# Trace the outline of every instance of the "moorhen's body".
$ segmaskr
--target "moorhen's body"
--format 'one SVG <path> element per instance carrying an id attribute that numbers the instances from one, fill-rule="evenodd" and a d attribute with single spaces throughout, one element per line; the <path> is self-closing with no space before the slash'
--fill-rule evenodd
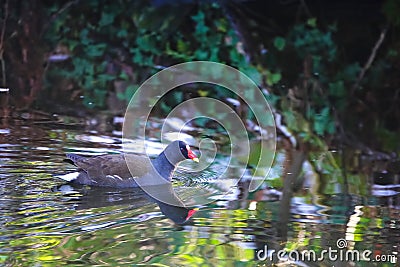
<path id="1" fill-rule="evenodd" d="M 185 142 L 177 140 L 169 144 L 163 152 L 153 159 L 146 158 L 148 157 L 131 154 L 102 155 L 93 157 L 85 157 L 73 154 L 67 154 L 67 159 L 66 161 L 78 167 L 78 171 L 73 173 L 67 174 L 59 177 L 69 182 L 97 186 L 117 187 L 121 188 L 132 187 L 138 187 L 138 183 L 142 186 L 157 185 L 165 183 L 170 183 L 174 171 L 178 163 L 186 159 L 191 159 L 198 162 L 198 159 Z"/>

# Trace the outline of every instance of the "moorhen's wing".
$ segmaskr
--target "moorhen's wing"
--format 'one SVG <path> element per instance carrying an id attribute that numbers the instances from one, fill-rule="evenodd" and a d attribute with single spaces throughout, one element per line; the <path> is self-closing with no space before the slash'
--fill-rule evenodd
<path id="1" fill-rule="evenodd" d="M 151 168 L 150 160 L 145 157 L 136 155 L 128 155 L 118 154 L 102 155 L 88 158 L 79 156 L 72 154 L 68 154 L 67 157 L 78 167 L 81 174 L 74 182 L 85 184 L 100 186 L 123 187 L 134 187 L 136 184 L 133 178 L 139 178 L 144 176 L 151 171 L 152 167 Z M 129 172 L 125 158 L 132 168 L 133 175 Z"/>
<path id="2" fill-rule="evenodd" d="M 78 172 L 68 174 L 59 177 L 69 182 L 73 182 L 81 184 L 122 188 L 126 187 L 149 186 L 157 185 L 171 182 L 172 175 L 177 164 L 186 159 L 191 159 L 197 162 L 199 161 L 188 145 L 182 141 L 176 140 L 168 145 L 164 151 L 158 155 L 155 159 L 151 160 L 147 157 L 130 154 L 121 155 L 105 155 L 88 158 L 73 154 L 67 154 L 67 162 L 71 163 L 78 167 Z"/>

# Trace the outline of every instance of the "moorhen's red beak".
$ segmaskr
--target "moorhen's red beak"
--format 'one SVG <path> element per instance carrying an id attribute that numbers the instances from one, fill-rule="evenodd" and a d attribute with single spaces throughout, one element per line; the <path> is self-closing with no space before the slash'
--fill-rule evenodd
<path id="1" fill-rule="evenodd" d="M 199 210 L 199 208 L 195 208 L 190 210 L 189 209 L 188 214 L 185 220 L 187 221 L 188 220 Z"/>
<path id="2" fill-rule="evenodd" d="M 197 162 L 199 162 L 199 159 L 197 157 L 192 151 L 188 145 L 187 147 L 188 157 L 194 161 Z"/>

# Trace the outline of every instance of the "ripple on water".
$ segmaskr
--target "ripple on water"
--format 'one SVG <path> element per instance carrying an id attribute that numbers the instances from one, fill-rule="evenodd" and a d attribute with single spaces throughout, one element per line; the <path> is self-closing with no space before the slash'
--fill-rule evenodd
<path id="1" fill-rule="evenodd" d="M 62 162 L 66 150 L 84 154 L 117 153 L 122 152 L 120 138 L 77 130 L 64 130 L 53 126 L 42 127 L 37 125 L 23 127 L 10 126 L 8 133 L 3 134 L 0 146 L 0 216 L 0 264 L 11 266 L 48 266 L 133 265 L 138 264 L 147 265 L 188 266 L 192 265 L 217 266 L 222 264 L 236 266 L 272 265 L 272 262 L 258 262 L 255 253 L 266 246 L 271 249 L 313 249 L 320 251 L 328 246 L 334 246 L 337 239 L 344 237 L 352 248 L 370 249 L 376 253 L 389 253 L 398 249 L 399 231 L 399 209 L 381 205 L 380 199 L 338 195 L 306 195 L 296 196 L 291 203 L 289 221 L 283 224 L 280 217 L 281 209 L 279 201 L 260 201 L 256 194 L 237 188 L 228 194 L 220 194 L 223 185 L 213 179 L 224 167 L 217 164 L 200 173 L 192 172 L 187 174 L 187 165 L 177 171 L 178 185 L 188 192 L 185 187 L 197 190 L 203 188 L 209 191 L 201 197 L 210 197 L 215 201 L 204 205 L 188 224 L 179 226 L 163 215 L 157 205 L 135 194 L 117 191 L 101 192 L 85 187 L 64 191 L 60 188 L 63 183 L 53 176 L 63 174 L 75 168 Z M 156 144 L 151 151 L 157 154 L 163 147 Z M 324 265 L 336 265 L 325 260 Z M 227 158 L 218 159 L 221 165 Z M 181 196 L 190 199 L 190 194 Z"/>

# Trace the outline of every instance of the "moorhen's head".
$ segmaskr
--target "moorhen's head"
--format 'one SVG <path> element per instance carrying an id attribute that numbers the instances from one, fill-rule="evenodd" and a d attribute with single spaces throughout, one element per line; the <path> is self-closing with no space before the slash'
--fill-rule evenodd
<path id="1" fill-rule="evenodd" d="M 184 207 L 180 207 L 172 205 L 171 205 L 161 202 L 158 201 L 157 203 L 159 207 L 161 212 L 167 217 L 177 224 L 183 224 L 187 222 L 199 209 L 200 208 L 195 208 L 191 209 Z"/>
<path id="2" fill-rule="evenodd" d="M 168 145 L 164 152 L 165 155 L 170 162 L 170 163 L 174 165 L 186 159 L 190 159 L 196 162 L 199 162 L 199 160 L 195 154 L 191 150 L 189 145 L 182 141 L 178 140 L 176 140 Z"/>

